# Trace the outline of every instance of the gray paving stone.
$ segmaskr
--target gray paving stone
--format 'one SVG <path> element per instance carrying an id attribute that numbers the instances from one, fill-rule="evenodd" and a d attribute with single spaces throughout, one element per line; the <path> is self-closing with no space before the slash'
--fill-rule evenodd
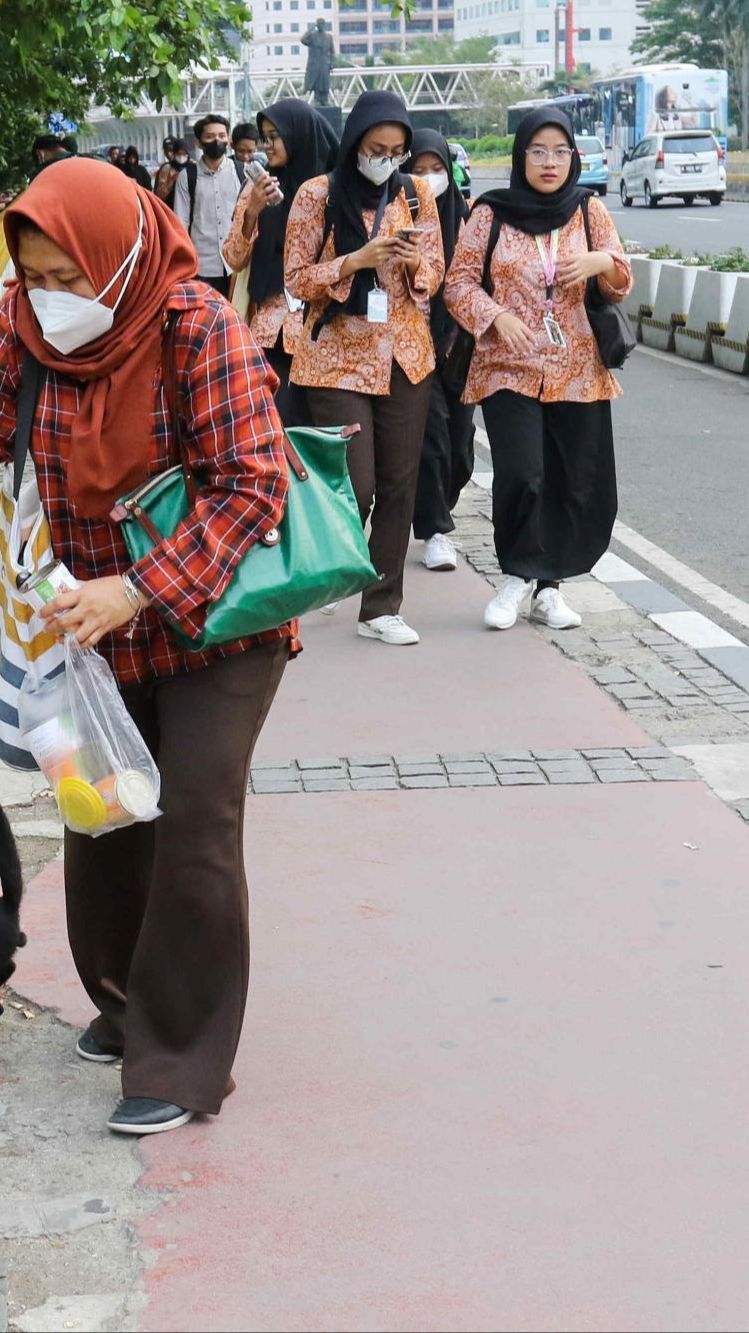
<path id="1" fill-rule="evenodd" d="M 441 763 L 439 755 L 435 752 L 434 753 L 416 754 L 407 753 L 394 755 L 394 763 L 400 768 L 407 764 Z"/>
<path id="2" fill-rule="evenodd" d="M 408 789 L 437 788 L 446 788 L 448 785 L 448 780 L 445 775 L 433 774 L 424 774 L 411 777 L 406 777 L 401 779 L 401 787 Z"/>
<path id="3" fill-rule="evenodd" d="M 649 774 L 653 781 L 691 781 L 696 782 L 700 781 L 699 775 L 693 770 L 675 767 L 672 769 L 665 765 L 662 769 L 653 771 Z"/>
<path id="4" fill-rule="evenodd" d="M 645 759 L 668 758 L 673 758 L 672 752 L 667 747 L 661 746 L 646 746 L 644 747 L 627 747 L 627 753 L 633 758 L 640 760 Z"/>
<path id="5" fill-rule="evenodd" d="M 656 582 L 647 579 L 610 583 L 611 590 L 629 605 L 646 614 L 676 611 L 686 611 L 690 609 L 686 603 Z"/>
<path id="6" fill-rule="evenodd" d="M 533 757 L 538 761 L 580 761 L 580 752 L 576 750 L 533 750 Z"/>
<path id="7" fill-rule="evenodd" d="M 335 768 L 305 769 L 301 774 L 303 781 L 306 783 L 312 780 L 326 780 L 348 779 L 348 770 L 343 766 L 339 766 Z"/>
<path id="8" fill-rule="evenodd" d="M 656 710 L 663 707 L 662 702 L 657 698 L 652 696 L 648 699 L 643 698 L 629 699 L 624 699 L 619 701 L 622 707 L 628 711 L 643 710 Z"/>
<path id="9" fill-rule="evenodd" d="M 440 754 L 440 758 L 445 765 L 461 762 L 485 761 L 485 752 L 472 751 L 474 752 L 459 752 L 449 753 L 445 752 Z"/>
<path id="10" fill-rule="evenodd" d="M 736 811 L 744 820 L 749 821 L 749 799 L 745 799 L 734 803 L 733 807 Z"/>
<path id="11" fill-rule="evenodd" d="M 592 671 L 593 677 L 597 683 L 607 686 L 609 685 L 629 683 L 634 681 L 634 677 L 630 671 L 612 666 Z"/>
<path id="12" fill-rule="evenodd" d="M 439 760 L 433 762 L 413 763 L 400 763 L 398 766 L 398 772 L 401 777 L 406 777 L 417 776 L 427 774 L 444 774 L 444 769 Z"/>
<path id="13" fill-rule="evenodd" d="M 492 767 L 497 774 L 531 772 L 529 773 L 538 772 L 538 765 L 532 762 L 518 761 L 520 760 L 504 762 L 493 760 Z"/>
<path id="14" fill-rule="evenodd" d="M 571 770 L 565 770 L 553 771 L 548 773 L 549 783 L 553 785 L 582 785 L 596 782 L 596 776 L 588 769 L 583 769 L 578 772 Z"/>
<path id="15" fill-rule="evenodd" d="M 501 786 L 542 785 L 547 785 L 545 777 L 537 770 L 533 772 L 511 772 L 498 774 L 498 779 Z"/>
<path id="16" fill-rule="evenodd" d="M 341 757 L 337 758 L 305 759 L 297 759 L 297 765 L 301 771 L 313 770 L 339 769 L 341 766 Z"/>
<path id="17" fill-rule="evenodd" d="M 581 752 L 584 757 L 589 760 L 598 759 L 605 759 L 619 757 L 626 758 L 627 752 L 624 748 L 610 748 L 586 749 Z"/>
<path id="18" fill-rule="evenodd" d="M 598 771 L 598 777 L 601 782 L 606 784 L 626 782 L 641 782 L 649 780 L 647 775 L 640 769 L 634 766 L 629 768 L 611 769 L 606 769 Z"/>
<path id="19" fill-rule="evenodd" d="M 367 766 L 355 765 L 351 762 L 348 774 L 351 779 L 393 775 L 395 777 L 395 770 L 392 763 L 385 764 L 374 766 Z"/>
<path id="20" fill-rule="evenodd" d="M 749 647 L 728 645 L 729 646 L 701 650 L 701 657 L 724 675 L 744 689 L 749 690 Z"/>
<path id="21" fill-rule="evenodd" d="M 300 779 L 296 781 L 290 779 L 285 781 L 278 780 L 267 782 L 255 779 L 253 783 L 254 795 L 277 794 L 290 794 L 303 791 Z"/>
<path id="22" fill-rule="evenodd" d="M 386 766 L 392 767 L 393 761 L 392 756 L 376 755 L 354 755 L 346 757 L 350 767 L 375 768 Z"/>
<path id="23" fill-rule="evenodd" d="M 559 772 L 571 772 L 575 773 L 588 771 L 588 765 L 578 758 L 577 760 L 539 760 L 539 765 L 542 770 L 548 774 Z"/>
<path id="24" fill-rule="evenodd" d="M 254 765 L 251 770 L 251 775 L 253 779 L 272 780 L 283 780 L 298 779 L 300 775 L 296 767 L 288 766 L 289 767 L 256 768 Z"/>
<path id="25" fill-rule="evenodd" d="M 597 759 L 593 758 L 589 761 L 595 772 L 600 772 L 604 770 L 627 770 L 635 767 L 634 761 L 628 758 L 625 753 L 617 756 L 607 757 Z"/>
<path id="26" fill-rule="evenodd" d="M 351 783 L 352 789 L 356 791 L 377 790 L 389 790 L 398 789 L 399 784 L 395 775 L 389 776 L 384 775 L 382 776 L 373 776 L 356 778 L 352 778 Z"/>
<path id="27" fill-rule="evenodd" d="M 258 762 L 253 762 L 251 772 L 269 771 L 273 772 L 284 771 L 282 772 L 297 771 L 297 765 L 295 761 L 290 762 L 286 764 L 282 764 L 276 761 L 262 761 Z"/>
<path id="28" fill-rule="evenodd" d="M 307 779 L 306 774 L 303 780 L 304 790 L 306 793 L 317 792 L 332 792 L 347 791 L 351 790 L 351 785 L 348 779 L 343 779 L 332 776 L 325 778 L 316 777 Z"/>
<path id="29" fill-rule="evenodd" d="M 90 1197 L 84 1193 L 47 1198 L 8 1199 L 0 1201 L 0 1236 L 4 1239 L 24 1238 L 71 1233 L 114 1219 L 114 1213 L 110 1205 L 101 1198 Z"/>
<path id="30" fill-rule="evenodd" d="M 621 701 L 633 699 L 652 699 L 652 691 L 643 684 L 633 683 L 631 684 L 613 685 L 609 687 L 609 692 Z"/>
<path id="31" fill-rule="evenodd" d="M 530 750 L 511 750 L 507 751 L 503 751 L 487 753 L 487 759 L 491 762 L 530 761 L 532 757 Z"/>
<path id="32" fill-rule="evenodd" d="M 448 774 L 473 774 L 488 773 L 491 771 L 487 761 L 483 758 L 479 760 L 469 760 L 459 761 L 444 760 L 444 766 Z"/>
<path id="33" fill-rule="evenodd" d="M 490 771 L 486 772 L 462 773 L 449 773 L 449 783 L 450 787 L 476 787 L 495 786 L 497 782 L 496 776 Z"/>

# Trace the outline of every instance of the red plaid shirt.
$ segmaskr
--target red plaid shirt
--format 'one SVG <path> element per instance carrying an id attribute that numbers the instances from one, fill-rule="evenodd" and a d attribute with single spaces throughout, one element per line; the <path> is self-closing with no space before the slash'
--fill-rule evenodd
<path id="1" fill-rule="evenodd" d="M 196 505 L 174 532 L 133 568 L 118 524 L 80 517 L 68 498 L 64 466 L 65 440 L 80 403 L 81 384 L 48 370 L 38 402 L 32 448 L 42 503 L 51 526 L 54 552 L 80 581 L 126 573 L 151 601 L 129 640 L 124 627 L 104 637 L 98 646 L 121 683 L 141 682 L 198 668 L 218 658 L 280 639 L 291 639 L 290 650 L 297 649 L 295 623 L 205 652 L 186 652 L 178 646 L 169 628 L 170 622 L 193 637 L 199 635 L 209 603 L 222 595 L 241 556 L 282 518 L 288 482 L 280 422 L 272 398 L 277 383 L 248 328 L 233 309 L 201 282 L 177 283 L 165 308 L 179 313 L 175 343 L 179 401 L 191 463 L 198 471 L 203 485 Z M 15 297 L 12 293 L 0 307 L 0 460 L 11 460 L 16 424 L 16 400 L 20 382 L 19 345 L 15 332 Z M 169 411 L 159 367 L 152 414 L 152 458 L 148 475 L 158 475 L 176 462 Z"/>

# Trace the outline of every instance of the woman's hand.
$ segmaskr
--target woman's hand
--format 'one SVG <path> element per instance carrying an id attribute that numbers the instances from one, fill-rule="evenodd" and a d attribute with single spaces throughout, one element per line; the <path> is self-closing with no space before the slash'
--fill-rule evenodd
<path id="1" fill-rule="evenodd" d="M 275 198 L 277 191 L 277 183 L 273 177 L 267 175 L 254 183 L 250 191 L 247 205 L 243 221 L 243 233 L 246 240 L 251 240 L 259 215 Z"/>
<path id="2" fill-rule="evenodd" d="M 615 270 L 616 266 L 613 256 L 607 251 L 589 251 L 557 261 L 556 276 L 561 286 L 565 287 L 586 281 L 592 277 L 602 275 L 609 277 Z"/>
<path id="3" fill-rule="evenodd" d="M 126 624 L 134 618 L 134 609 L 126 593 L 120 575 L 96 579 L 83 583 L 80 587 L 60 594 L 42 609 L 41 616 L 46 621 L 51 632 L 60 637 L 69 632 L 75 633 L 77 640 L 84 649 L 94 647 L 105 634 Z"/>
<path id="4" fill-rule="evenodd" d="M 519 357 L 536 354 L 538 350 L 536 337 L 518 317 L 508 312 L 498 314 L 494 321 L 494 326 L 502 344 Z"/>
<path id="5" fill-rule="evenodd" d="M 397 239 L 396 237 L 378 236 L 348 257 L 354 261 L 355 271 L 370 268 L 375 268 L 389 258 L 392 258 Z"/>
<path id="6" fill-rule="evenodd" d="M 420 243 L 420 234 L 414 230 L 406 239 L 396 237 L 397 244 L 393 248 L 393 257 L 402 262 L 412 278 L 416 275 L 421 262 Z"/>

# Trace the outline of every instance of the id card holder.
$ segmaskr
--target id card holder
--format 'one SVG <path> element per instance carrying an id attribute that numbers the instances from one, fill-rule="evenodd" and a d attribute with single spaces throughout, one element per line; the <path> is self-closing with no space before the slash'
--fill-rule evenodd
<path id="1" fill-rule="evenodd" d="M 291 295 L 287 288 L 284 287 L 284 294 L 289 311 L 293 313 L 303 309 L 304 303 L 303 301 Z"/>
<path id="2" fill-rule="evenodd" d="M 558 322 L 551 314 L 546 314 L 543 319 L 544 328 L 549 342 L 553 347 L 562 348 L 566 348 L 566 341 L 562 330 Z"/>
<path id="3" fill-rule="evenodd" d="M 367 322 L 374 323 L 387 323 L 388 319 L 388 294 L 383 288 L 375 287 L 368 292 L 367 311 Z"/>

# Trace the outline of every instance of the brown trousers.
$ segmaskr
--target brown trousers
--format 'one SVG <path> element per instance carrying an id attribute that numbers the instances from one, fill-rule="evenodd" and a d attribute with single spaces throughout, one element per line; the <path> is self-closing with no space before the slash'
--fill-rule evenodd
<path id="1" fill-rule="evenodd" d="M 288 641 L 280 641 L 223 659 L 191 673 L 123 689 L 124 698 L 162 773 L 161 817 L 151 824 L 138 824 L 94 838 L 65 830 L 65 882 L 69 940 L 78 973 L 99 1014 L 91 1029 L 102 1045 L 124 1051 L 122 1082 L 124 1096 L 161 1099 L 197 1112 L 217 1114 L 225 1094 L 243 1022 L 249 972 L 248 898 L 243 859 L 243 819 L 248 773 L 252 752 L 288 661 Z"/>
<path id="2" fill-rule="evenodd" d="M 382 615 L 399 613 L 403 597 L 403 572 L 410 536 L 425 426 L 432 385 L 432 375 L 413 385 L 394 360 L 389 394 L 384 396 L 367 395 L 341 389 L 307 388 L 309 409 L 316 425 L 360 424 L 361 431 L 350 440 L 348 451 L 349 470 L 363 525 L 371 514 L 370 557 L 375 568 L 384 578 L 363 592 L 359 620 L 370 620 Z"/>

